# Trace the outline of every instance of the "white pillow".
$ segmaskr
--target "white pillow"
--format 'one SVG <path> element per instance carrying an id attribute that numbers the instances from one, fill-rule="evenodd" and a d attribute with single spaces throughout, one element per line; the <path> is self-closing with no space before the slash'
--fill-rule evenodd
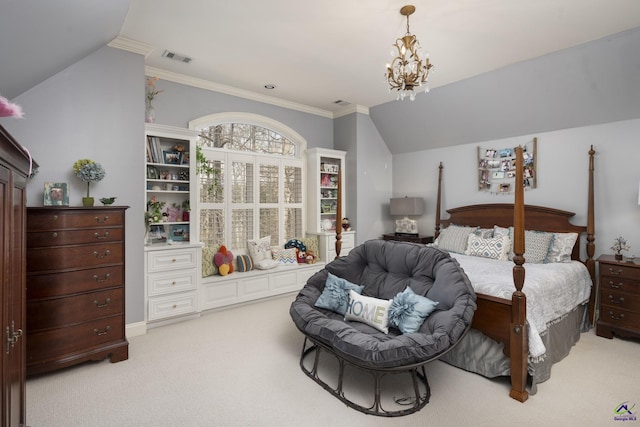
<path id="1" fill-rule="evenodd" d="M 469 235 L 477 230 L 479 227 L 456 226 L 458 225 L 451 224 L 442 231 L 434 243 L 435 246 L 442 250 L 457 253 L 464 254 L 467 247 L 468 239 Z"/>
<path id="2" fill-rule="evenodd" d="M 271 236 L 266 236 L 262 238 L 257 240 L 248 240 L 248 251 L 253 260 L 256 264 L 260 261 L 267 259 L 268 260 L 272 260 L 271 244 Z"/>
<path id="3" fill-rule="evenodd" d="M 361 322 L 373 327 L 388 335 L 389 309 L 392 300 L 384 300 L 360 295 L 353 290 L 349 290 L 349 302 L 346 310 L 344 319 Z"/>
<path id="4" fill-rule="evenodd" d="M 483 238 L 472 233 L 469 235 L 468 244 L 465 255 L 477 256 L 494 259 L 502 261 L 508 261 L 508 254 L 511 247 L 511 242 L 508 236 L 495 237 L 491 238 Z"/>
<path id="5" fill-rule="evenodd" d="M 276 267 L 280 264 L 278 261 L 271 259 L 266 259 L 259 261 L 254 263 L 254 264 L 257 269 L 264 270 L 271 269 Z"/>
<path id="6" fill-rule="evenodd" d="M 544 263 L 570 262 L 573 248 L 578 237 L 578 233 L 554 233 L 551 245 Z"/>

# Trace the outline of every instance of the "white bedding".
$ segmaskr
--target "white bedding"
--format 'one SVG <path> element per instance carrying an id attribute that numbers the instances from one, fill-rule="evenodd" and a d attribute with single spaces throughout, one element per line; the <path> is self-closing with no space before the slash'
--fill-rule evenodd
<path id="1" fill-rule="evenodd" d="M 560 320 L 569 312 L 577 306 L 587 302 L 590 295 L 592 283 L 589 273 L 585 266 L 576 260 L 567 263 L 533 264 L 525 263 L 525 282 L 522 290 L 526 297 L 527 320 L 529 327 L 529 357 L 531 361 L 537 361 L 543 359 L 546 352 L 541 336 L 553 322 Z M 450 253 L 464 270 L 473 285 L 476 292 L 503 298 L 510 299 L 515 289 L 513 281 L 513 271 L 514 263 L 510 261 L 500 261 L 486 258 Z"/>

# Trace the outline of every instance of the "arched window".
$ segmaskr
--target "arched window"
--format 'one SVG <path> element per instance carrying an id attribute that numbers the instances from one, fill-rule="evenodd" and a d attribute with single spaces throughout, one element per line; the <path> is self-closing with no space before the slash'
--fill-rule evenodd
<path id="1" fill-rule="evenodd" d="M 199 136 L 197 146 L 198 202 L 193 213 L 198 221 L 199 241 L 209 245 L 225 245 L 232 251 L 241 253 L 246 250 L 248 240 L 271 236 L 271 245 L 280 246 L 289 239 L 303 235 L 306 215 L 303 204 L 304 197 L 304 161 L 301 155 L 306 150 L 306 141 L 296 132 L 284 124 L 263 116 L 244 113 L 224 113 L 203 117 L 190 122 L 189 127 L 197 131 Z"/>

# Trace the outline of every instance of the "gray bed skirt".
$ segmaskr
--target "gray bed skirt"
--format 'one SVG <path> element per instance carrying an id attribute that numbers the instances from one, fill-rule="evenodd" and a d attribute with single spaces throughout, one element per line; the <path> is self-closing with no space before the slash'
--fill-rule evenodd
<path id="1" fill-rule="evenodd" d="M 547 350 L 543 360 L 535 362 L 529 362 L 528 369 L 530 388 L 529 392 L 532 396 L 537 390 L 537 384 L 544 382 L 550 378 L 552 365 L 561 360 L 569 354 L 570 350 L 580 338 L 580 334 L 589 330 L 590 326 L 588 318 L 588 304 L 584 304 L 577 307 L 561 319 L 554 321 L 541 336 Z M 472 328 L 454 349 L 439 359 L 459 368 L 491 378 L 510 375 L 510 366 L 508 357 L 504 355 L 503 350 L 504 344 L 496 342 Z"/>

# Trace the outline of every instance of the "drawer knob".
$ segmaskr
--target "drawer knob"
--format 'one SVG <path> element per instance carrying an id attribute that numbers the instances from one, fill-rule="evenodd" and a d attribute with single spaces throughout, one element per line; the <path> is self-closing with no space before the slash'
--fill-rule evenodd
<path id="1" fill-rule="evenodd" d="M 609 295 L 609 300 L 611 303 L 620 304 L 624 303 L 624 297 L 621 297 L 617 300 L 615 300 L 613 295 Z"/>
<path id="2" fill-rule="evenodd" d="M 93 252 L 93 254 L 96 258 L 100 259 L 104 258 L 109 255 L 110 255 L 110 250 L 105 250 L 102 255 L 100 254 L 96 251 Z"/>
<path id="3" fill-rule="evenodd" d="M 53 219 L 55 222 L 58 218 L 58 215 L 53 215 Z"/>
<path id="4" fill-rule="evenodd" d="M 172 281 L 171 285 L 174 286 L 176 285 L 176 281 Z"/>
<path id="5" fill-rule="evenodd" d="M 615 270 L 611 267 L 609 267 L 609 272 L 613 275 L 620 275 L 622 273 L 622 269 L 615 269 Z"/>
<path id="6" fill-rule="evenodd" d="M 104 240 L 108 238 L 109 234 L 108 230 L 107 232 L 105 232 L 103 236 L 100 236 L 98 232 L 94 233 L 95 236 L 97 240 Z"/>
<path id="7" fill-rule="evenodd" d="M 609 316 L 610 314 L 611 319 L 618 320 L 623 320 L 624 318 L 624 314 L 621 313 L 621 314 L 617 316 L 611 311 L 609 311 Z"/>
<path id="8" fill-rule="evenodd" d="M 58 237 L 58 233 L 57 232 L 53 232 L 52 235 L 53 238 L 57 238 Z"/>
<path id="9" fill-rule="evenodd" d="M 619 289 L 622 288 L 623 283 L 621 282 L 617 283 L 617 284 L 612 281 L 609 281 L 610 287 L 615 289 Z"/>
<path id="10" fill-rule="evenodd" d="M 103 282 L 107 281 L 110 276 L 110 273 L 106 273 L 103 277 L 104 278 L 99 278 L 99 276 L 97 275 L 93 275 L 93 279 L 97 282 L 99 283 L 103 283 Z"/>
<path id="11" fill-rule="evenodd" d="M 110 298 L 107 298 L 104 303 L 100 303 L 96 300 L 93 301 L 97 308 L 104 308 L 108 306 L 111 301 Z"/>
<path id="12" fill-rule="evenodd" d="M 102 331 L 101 331 L 98 329 L 94 329 L 93 331 L 97 336 L 101 336 L 105 335 L 109 332 L 110 328 L 110 326 L 106 326 L 106 328 Z"/>
<path id="13" fill-rule="evenodd" d="M 97 223 L 105 223 L 109 220 L 109 216 L 103 216 L 105 217 L 101 219 L 97 216 L 96 215 L 95 219 Z"/>
<path id="14" fill-rule="evenodd" d="M 177 261 L 175 258 L 174 259 L 173 258 L 171 262 L 174 263 Z"/>
<path id="15" fill-rule="evenodd" d="M 177 308 L 177 304 L 173 304 L 172 308 L 175 309 Z"/>

